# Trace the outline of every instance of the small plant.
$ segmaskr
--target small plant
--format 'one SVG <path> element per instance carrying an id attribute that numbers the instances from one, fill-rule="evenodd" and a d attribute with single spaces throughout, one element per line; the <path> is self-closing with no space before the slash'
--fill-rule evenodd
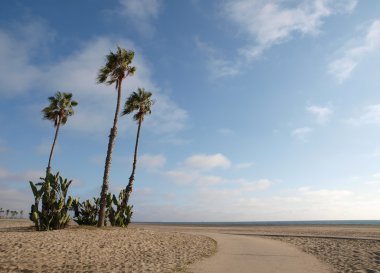
<path id="1" fill-rule="evenodd" d="M 133 212 L 133 210 L 132 212 L 133 206 L 125 204 L 126 192 L 127 191 L 124 189 L 120 191 L 118 199 L 117 199 L 115 195 L 112 196 L 112 200 L 110 200 L 110 193 L 107 197 L 107 210 L 110 223 L 113 226 L 123 227 L 127 227 L 131 220 Z"/>
<path id="2" fill-rule="evenodd" d="M 34 184 L 31 180 L 29 182 L 35 198 L 35 202 L 31 207 L 30 220 L 34 222 L 36 229 L 40 231 L 61 229 L 66 227 L 70 219 L 68 211 L 72 204 L 73 200 L 70 195 L 66 201 L 68 189 L 73 180 L 63 179 L 58 173 L 55 175 L 47 173 L 46 178 L 41 178 L 42 182 Z M 41 200 L 41 210 L 39 210 L 39 204 Z"/>
<path id="3" fill-rule="evenodd" d="M 133 212 L 132 211 L 133 206 L 124 205 L 125 199 L 124 200 L 126 191 L 124 188 L 119 194 L 118 198 L 110 193 L 107 194 L 106 199 L 106 206 L 104 226 L 107 226 L 107 218 L 112 226 L 123 227 L 127 227 L 131 220 Z M 73 200 L 71 209 L 74 211 L 74 216 L 73 220 L 80 225 L 97 225 L 98 221 L 97 217 L 99 212 L 100 206 L 100 198 L 93 198 L 93 202 L 89 200 L 80 203 L 78 199 Z"/>
<path id="4" fill-rule="evenodd" d="M 82 225 L 97 225 L 97 218 L 99 210 L 99 205 L 100 201 L 99 198 L 93 198 L 95 202 L 91 202 L 90 200 L 83 201 L 85 202 L 80 203 L 78 199 L 75 199 L 72 204 L 72 209 L 74 212 L 74 217 L 73 219 L 77 224 Z"/>

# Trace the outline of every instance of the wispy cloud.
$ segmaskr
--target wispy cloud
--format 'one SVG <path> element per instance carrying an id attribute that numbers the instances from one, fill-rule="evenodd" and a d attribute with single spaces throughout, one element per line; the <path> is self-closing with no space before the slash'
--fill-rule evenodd
<path id="1" fill-rule="evenodd" d="M 274 0 L 265 1 L 261 0 L 254 1 L 248 0 L 230 0 L 223 7 L 223 15 L 232 22 L 237 25 L 248 38 L 251 44 L 240 50 L 241 54 L 248 58 L 253 59 L 260 55 L 265 50 L 276 44 L 281 43 L 292 37 L 295 33 L 306 34 L 315 34 L 319 32 L 324 18 L 334 14 L 345 12 L 351 12 L 357 4 L 357 0 L 324 0 L 302 1 L 295 5 L 285 5 L 286 1 Z"/>
<path id="2" fill-rule="evenodd" d="M 24 183 L 31 180 L 35 182 L 40 179 L 39 178 L 44 176 L 44 172 L 43 171 L 35 170 L 29 170 L 21 172 L 13 172 L 10 170 L 6 168 L 0 166 L 0 182 L 8 183 L 13 182 L 24 182 Z"/>
<path id="3" fill-rule="evenodd" d="M 306 108 L 306 110 L 314 116 L 317 122 L 318 123 L 322 124 L 326 123 L 329 119 L 332 113 L 332 111 L 331 109 L 327 107 L 324 107 L 313 105 Z"/>
<path id="4" fill-rule="evenodd" d="M 370 105 L 364 108 L 360 116 L 348 119 L 348 122 L 356 126 L 365 125 L 369 124 L 380 125 L 380 104 L 375 104 L 377 105 Z"/>
<path id="5" fill-rule="evenodd" d="M 121 13 L 129 19 L 134 25 L 134 27 L 138 29 L 143 35 L 150 36 L 154 33 L 154 27 L 152 21 L 157 18 L 162 7 L 162 0 L 119 0 L 121 7 Z"/>
<path id="6" fill-rule="evenodd" d="M 222 57 L 220 53 L 218 53 L 217 49 L 203 42 L 198 38 L 195 41 L 197 48 L 205 55 L 206 59 L 207 68 L 211 74 L 212 78 L 218 78 L 228 76 L 232 76 L 236 75 L 240 73 L 240 68 L 241 64 L 238 62 L 233 62 L 226 59 Z"/>
<path id="7" fill-rule="evenodd" d="M 41 71 L 32 64 L 32 58 L 37 54 L 41 54 L 47 43 L 51 42 L 54 36 L 54 31 L 50 28 L 43 21 L 35 19 L 36 20 L 25 22 L 20 22 L 16 24 L 9 24 L 7 29 L 0 29 L 0 84 L 1 86 L 0 95 L 14 96 L 24 92 L 34 85 L 36 81 L 41 75 Z"/>
<path id="8" fill-rule="evenodd" d="M 70 131 L 96 134 L 108 132 L 114 113 L 116 94 L 114 88 L 108 86 L 96 84 L 96 77 L 98 70 L 104 63 L 104 57 L 110 50 L 114 50 L 116 45 L 135 50 L 136 54 L 133 65 L 137 67 L 137 73 L 125 80 L 122 100 L 133 91 L 139 87 L 143 87 L 152 92 L 156 101 L 152 109 L 153 115 L 147 118 L 143 127 L 155 134 L 162 136 L 173 136 L 184 128 L 188 120 L 188 113 L 179 106 L 152 81 L 151 70 L 137 46 L 131 41 L 123 39 L 113 39 L 106 37 L 98 37 L 84 43 L 75 51 L 54 63 L 36 65 L 31 61 L 36 47 L 42 45 L 45 38 L 44 33 L 54 32 L 42 23 L 36 23 L 35 27 L 26 32 L 20 27 L 11 32 L 0 29 L 0 59 L 4 60 L 0 64 L 0 83 L 2 87 L 0 91 L 0 96 L 9 96 L 19 95 L 38 89 L 50 95 L 58 89 L 72 92 L 75 100 L 79 101 L 79 106 L 75 109 L 76 113 L 66 126 L 73 130 Z M 120 123 L 120 132 L 128 126 L 132 126 L 132 121 L 124 117 Z M 33 42 L 23 44 L 24 40 Z M 17 50 L 18 54 L 14 55 Z"/>
<path id="9" fill-rule="evenodd" d="M 211 186 L 219 184 L 223 182 L 223 180 L 221 177 L 212 175 L 203 175 L 196 171 L 182 170 L 170 170 L 172 171 L 167 171 L 165 174 L 172 182 L 178 185 L 190 185 L 207 186 Z"/>
<path id="10" fill-rule="evenodd" d="M 297 128 L 292 131 L 291 134 L 293 137 L 300 140 L 305 141 L 307 137 L 311 132 L 312 134 L 313 129 L 309 127 L 300 127 L 302 128 Z"/>
<path id="11" fill-rule="evenodd" d="M 227 157 L 220 153 L 210 155 L 204 154 L 197 154 L 189 157 L 185 160 L 184 165 L 185 167 L 195 169 L 203 170 L 207 170 L 217 168 L 228 168 L 232 165 L 230 161 Z"/>
<path id="12" fill-rule="evenodd" d="M 338 82 L 341 83 L 348 79 L 354 70 L 365 57 L 376 50 L 380 47 L 380 20 L 374 20 L 365 32 L 364 37 L 357 38 L 350 42 L 350 44 L 356 44 L 353 46 L 346 47 L 340 51 L 341 57 L 337 58 L 329 63 L 328 67 L 328 71 L 331 75 L 335 77 Z"/>
<path id="13" fill-rule="evenodd" d="M 165 165 L 166 161 L 166 160 L 165 156 L 161 155 L 154 155 L 148 154 L 144 154 L 139 157 L 139 162 L 143 168 L 148 169 L 156 169 L 161 168 Z"/>
<path id="14" fill-rule="evenodd" d="M 238 35 L 244 37 L 245 45 L 239 47 L 236 54 L 229 53 L 227 58 L 214 47 L 198 39 L 195 40 L 196 45 L 201 52 L 206 56 L 207 67 L 213 78 L 228 77 L 235 76 L 241 73 L 245 66 L 255 59 L 262 55 L 264 51 L 276 45 L 286 42 L 296 35 L 318 35 L 325 19 L 330 16 L 343 13 L 349 13 L 354 10 L 359 0 L 305 0 L 294 3 L 289 1 L 277 0 L 228 0 L 221 3 L 220 19 L 221 18 L 230 22 L 236 27 Z"/>
<path id="15" fill-rule="evenodd" d="M 244 163 L 240 163 L 235 165 L 235 168 L 240 169 L 244 169 L 251 168 L 256 164 L 253 162 L 246 162 Z"/>

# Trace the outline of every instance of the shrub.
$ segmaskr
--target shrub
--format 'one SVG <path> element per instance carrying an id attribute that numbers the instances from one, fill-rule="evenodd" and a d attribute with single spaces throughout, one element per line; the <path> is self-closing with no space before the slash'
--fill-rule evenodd
<path id="1" fill-rule="evenodd" d="M 41 178 L 41 182 L 35 184 L 31 181 L 29 181 L 36 202 L 31 207 L 30 220 L 34 222 L 37 231 L 55 230 L 65 228 L 70 220 L 70 216 L 68 211 L 72 204 L 73 200 L 70 195 L 66 201 L 68 189 L 73 180 L 63 179 L 58 173 L 54 175 L 48 172 L 45 178 Z M 39 204 L 42 200 L 41 209 L 39 211 Z"/>

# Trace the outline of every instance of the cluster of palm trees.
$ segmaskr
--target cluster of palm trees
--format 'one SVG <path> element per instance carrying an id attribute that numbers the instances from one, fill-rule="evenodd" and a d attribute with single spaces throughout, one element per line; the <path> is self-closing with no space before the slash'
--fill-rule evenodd
<path id="1" fill-rule="evenodd" d="M 98 217 L 98 226 L 103 227 L 105 220 L 106 199 L 108 193 L 110 168 L 112 160 L 112 154 L 117 132 L 117 126 L 120 110 L 122 87 L 123 80 L 128 76 L 134 75 L 136 68 L 131 66 L 134 56 L 133 51 L 117 47 L 116 53 L 110 52 L 106 57 L 106 63 L 99 71 L 97 79 L 98 83 L 104 83 L 108 85 L 115 85 L 117 92 L 117 97 L 115 114 L 112 127 L 110 131 L 104 171 L 102 187 L 100 197 L 100 207 Z M 145 116 L 151 114 L 151 108 L 153 104 L 152 93 L 143 89 L 145 88 L 139 88 L 129 96 L 124 105 L 121 115 L 126 115 L 134 113 L 133 118 L 138 124 L 132 169 L 128 184 L 125 190 L 125 196 L 122 203 L 126 206 L 128 202 L 133 186 L 137 160 L 137 155 L 139 140 L 141 126 Z M 56 129 L 54 139 L 52 146 L 46 171 L 46 175 L 51 174 L 51 162 L 60 128 L 60 126 L 66 124 L 68 118 L 74 114 L 74 107 L 78 105 L 77 101 L 72 100 L 72 94 L 68 92 L 58 92 L 53 97 L 49 97 L 50 104 L 42 110 L 43 118 L 52 121 Z"/>
<path id="2" fill-rule="evenodd" d="M 20 218 L 23 218 L 23 210 L 17 211 L 18 210 L 13 210 L 0 208 L 0 218 L 16 218 L 17 215 L 20 215 Z"/>

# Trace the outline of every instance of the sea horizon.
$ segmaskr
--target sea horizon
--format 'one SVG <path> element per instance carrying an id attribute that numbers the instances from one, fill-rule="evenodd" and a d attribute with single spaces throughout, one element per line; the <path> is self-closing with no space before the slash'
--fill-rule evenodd
<path id="1" fill-rule="evenodd" d="M 134 221 L 133 224 L 146 224 L 169 225 L 186 225 L 209 226 L 270 226 L 277 226 L 300 225 L 380 225 L 380 220 L 303 220 L 301 221 L 297 220 L 293 220 L 289 221 L 286 220 L 282 221 L 191 221 L 187 222 L 183 221 Z"/>

